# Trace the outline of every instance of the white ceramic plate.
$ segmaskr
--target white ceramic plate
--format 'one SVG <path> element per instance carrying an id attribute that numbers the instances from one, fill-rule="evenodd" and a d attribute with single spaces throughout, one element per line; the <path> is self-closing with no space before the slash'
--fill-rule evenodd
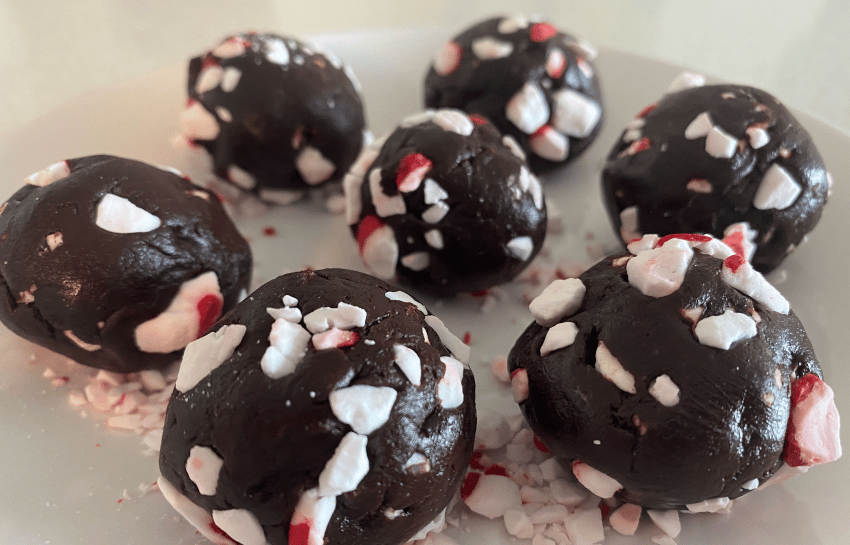
<path id="1" fill-rule="evenodd" d="M 2 328 L 0 336 L 0 543 L 19 544 L 153 545 L 206 542 L 157 493 L 138 498 L 137 486 L 153 482 L 158 475 L 156 457 L 144 456 L 139 437 L 106 429 L 98 415 L 83 416 L 68 404 L 68 386 L 54 387 L 41 376 L 46 365 L 58 364 L 56 356 L 19 340 Z M 185 95 L 183 65 L 77 97 L 0 141 L 1 197 L 5 198 L 20 186 L 24 177 L 60 159 L 98 153 L 110 153 L 184 168 L 183 158 L 169 145 Z M 843 283 L 850 266 L 850 241 L 845 229 L 850 200 L 844 184 L 850 177 L 850 136 L 801 114 L 836 181 L 835 193 L 809 243 L 799 248 L 773 276 L 806 326 L 842 413 L 850 416 L 850 369 L 842 362 L 850 350 L 850 302 Z M 547 196 L 562 211 L 565 233 L 548 239 L 554 259 L 565 257 L 589 266 L 586 233 L 611 250 L 617 246 L 602 207 L 598 187 L 601 162 L 626 122 L 643 107 L 657 99 L 682 68 L 616 51 L 602 50 L 596 62 L 605 98 L 605 126 L 596 143 L 576 163 L 546 180 Z M 737 500 L 732 515 L 683 515 L 679 545 L 718 543 L 733 545 L 846 543 L 850 509 L 850 460 L 844 459 L 782 484 Z M 421 108 L 421 82 L 431 54 L 450 32 L 429 28 L 318 36 L 315 40 L 348 61 L 361 79 L 372 129 L 378 134 L 391 128 L 398 119 Z M 320 203 L 308 202 L 275 211 L 258 219 L 239 221 L 240 230 L 252 240 L 256 264 L 255 287 L 278 274 L 305 266 L 362 268 L 342 217 L 324 213 Z M 509 285 L 506 298 L 491 313 L 480 313 L 478 301 L 463 299 L 441 302 L 422 298 L 456 333 L 471 332 L 473 353 L 472 362 L 479 386 L 479 409 L 516 414 L 517 408 L 491 375 L 487 362 L 498 354 L 507 354 L 513 341 L 532 318 L 520 299 L 524 286 Z M 472 517 L 453 535 L 465 545 L 513 543 L 499 524 Z M 626 538 L 608 530 L 607 544 L 648 543 L 658 531 L 645 521 L 637 537 Z M 263 237 L 262 228 L 276 226 L 278 236 Z M 126 489 L 133 499 L 120 501 Z M 845 426 L 844 444 L 850 446 Z"/>

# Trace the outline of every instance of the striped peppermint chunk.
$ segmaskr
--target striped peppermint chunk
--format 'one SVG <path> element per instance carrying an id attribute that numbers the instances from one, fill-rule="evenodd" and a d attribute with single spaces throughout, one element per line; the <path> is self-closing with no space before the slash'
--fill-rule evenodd
<path id="1" fill-rule="evenodd" d="M 679 514 L 677 510 L 657 510 L 649 509 L 647 513 L 656 526 L 660 529 L 667 535 L 673 538 L 677 537 L 681 531 L 681 523 L 679 519 Z"/>
<path id="2" fill-rule="evenodd" d="M 454 132 L 463 136 L 469 136 L 472 132 L 474 128 L 474 124 L 468 115 L 460 110 L 452 109 L 441 109 L 436 112 L 433 118 L 433 122 L 442 128 L 447 131 Z"/>
<path id="3" fill-rule="evenodd" d="M 674 293 L 680 288 L 693 257 L 693 251 L 688 242 L 680 239 L 672 239 L 662 246 L 640 252 L 627 263 L 628 282 L 644 294 L 653 297 L 661 297 Z"/>
<path id="4" fill-rule="evenodd" d="M 340 421 L 351 426 L 356 433 L 363 435 L 368 435 L 382 426 L 388 421 L 397 393 L 393 388 L 364 385 L 356 385 L 335 390 L 330 393 L 329 400 L 332 411 Z"/>
<path id="5" fill-rule="evenodd" d="M 516 403 L 520 403 L 526 400 L 529 395 L 529 381 L 526 369 L 516 369 L 510 374 L 511 382 L 511 387 L 513 398 Z"/>
<path id="6" fill-rule="evenodd" d="M 302 493 L 294 510 L 289 529 L 289 544 L 294 545 L 324 545 L 324 536 L 329 522 L 336 507 L 336 496 L 320 496 L 317 488 L 313 488 Z"/>
<path id="7" fill-rule="evenodd" d="M 545 125 L 529 138 L 529 146 L 535 154 L 545 159 L 552 161 L 563 161 L 569 156 L 569 140 L 565 135 L 559 132 L 548 125 Z"/>
<path id="8" fill-rule="evenodd" d="M 213 530 L 213 516 L 201 507 L 195 504 L 180 492 L 164 477 L 160 476 L 157 480 L 157 484 L 167 502 L 182 516 L 199 531 L 199 533 L 217 545 L 238 545 L 234 541 L 227 536 Z"/>
<path id="9" fill-rule="evenodd" d="M 210 333 L 191 343 L 186 347 L 175 385 L 176 390 L 183 393 L 193 388 L 204 378 L 228 359 L 242 340 L 247 329 L 243 324 L 231 324 L 223 327 L 217 331 Z"/>
<path id="10" fill-rule="evenodd" d="M 332 327 L 345 330 L 349 330 L 355 327 L 365 327 L 365 323 L 367 315 L 366 311 L 359 307 L 342 302 L 339 302 L 336 308 L 326 307 L 321 307 L 311 312 L 304 317 L 304 323 L 308 331 L 314 334 L 326 331 Z"/>
<path id="11" fill-rule="evenodd" d="M 721 278 L 729 285 L 758 301 L 774 311 L 786 315 L 790 310 L 790 303 L 758 272 L 743 257 L 736 254 L 725 259 L 721 273 Z"/>
<path id="12" fill-rule="evenodd" d="M 462 380 L 464 367 L 462 363 L 452 357 L 444 356 L 440 358 L 444 365 L 444 375 L 438 383 L 436 395 L 444 409 L 452 409 L 458 407 L 463 403 L 464 397 L 462 386 Z"/>
<path id="13" fill-rule="evenodd" d="M 382 218 L 389 216 L 403 214 L 406 212 L 406 205 L 402 194 L 388 195 L 385 193 L 381 184 L 382 177 L 380 169 L 374 169 L 369 176 L 369 184 L 372 201 L 377 215 Z"/>
<path id="14" fill-rule="evenodd" d="M 732 158 L 735 154 L 738 143 L 737 139 L 716 125 L 708 133 L 705 144 L 705 149 L 708 154 L 716 158 Z"/>
<path id="15" fill-rule="evenodd" d="M 527 236 L 522 236 L 511 239 L 506 245 L 506 249 L 509 255 L 522 261 L 526 261 L 531 257 L 534 248 L 532 239 Z"/>
<path id="16" fill-rule="evenodd" d="M 623 535 L 634 535 L 638 526 L 642 512 L 642 507 L 634 504 L 624 504 L 611 513 L 609 517 L 609 523 L 614 530 Z"/>
<path id="17" fill-rule="evenodd" d="M 600 340 L 596 352 L 596 359 L 595 368 L 604 377 L 615 385 L 620 389 L 628 393 L 635 394 L 636 390 L 634 375 L 625 369 L 617 358 L 613 356 L 604 343 Z"/>
<path id="18" fill-rule="evenodd" d="M 358 342 L 360 338 L 360 334 L 356 332 L 339 329 L 335 327 L 332 327 L 324 332 L 317 333 L 312 336 L 312 344 L 316 350 L 326 350 L 334 348 L 343 348 L 352 346 Z"/>
<path id="19" fill-rule="evenodd" d="M 620 231 L 621 239 L 627 243 L 633 240 L 642 238 L 643 234 L 638 229 L 639 222 L 638 217 L 638 208 L 636 205 L 625 208 L 619 213 L 620 223 L 621 221 Z"/>
<path id="20" fill-rule="evenodd" d="M 572 463 L 572 471 L 578 481 L 592 493 L 602 498 L 612 498 L 616 492 L 622 488 L 621 484 L 611 477 L 595 469 L 583 462 L 577 460 Z"/>
<path id="21" fill-rule="evenodd" d="M 561 318 L 573 315 L 581 306 L 586 292 L 586 288 L 582 281 L 576 278 L 558 279 L 547 286 L 529 305 L 529 309 L 536 322 L 545 327 L 550 327 L 556 324 Z"/>
<path id="22" fill-rule="evenodd" d="M 400 301 L 412 304 L 417 307 L 418 310 L 427 316 L 429 314 L 427 308 L 422 304 L 414 298 L 408 294 L 402 291 L 397 291 L 393 292 L 386 292 L 385 295 L 389 300 L 396 301 Z"/>
<path id="23" fill-rule="evenodd" d="M 722 497 L 705 500 L 700 502 L 685 505 L 686 507 L 691 513 L 702 513 L 706 512 L 711 513 L 716 513 L 720 512 L 724 513 L 728 513 L 733 501 L 727 497 Z"/>

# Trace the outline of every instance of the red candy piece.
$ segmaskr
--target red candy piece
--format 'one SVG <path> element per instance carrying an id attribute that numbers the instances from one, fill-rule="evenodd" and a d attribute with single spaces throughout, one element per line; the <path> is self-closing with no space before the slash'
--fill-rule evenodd
<path id="1" fill-rule="evenodd" d="M 307 521 L 294 525 L 289 526 L 288 541 L 289 545 L 308 545 L 309 541 L 310 525 Z"/>
<path id="2" fill-rule="evenodd" d="M 484 474 L 487 475 L 497 475 L 507 477 L 509 477 L 507 470 L 505 467 L 499 464 L 493 464 L 485 469 Z"/>
<path id="3" fill-rule="evenodd" d="M 736 231 L 721 240 L 726 244 L 738 255 L 744 256 L 745 252 L 743 244 L 744 240 L 744 234 L 740 231 Z"/>
<path id="4" fill-rule="evenodd" d="M 534 435 L 533 440 L 533 442 L 536 448 L 540 451 L 544 453 L 549 453 L 550 451 L 546 445 L 542 442 L 538 436 Z"/>
<path id="5" fill-rule="evenodd" d="M 470 468 L 477 470 L 484 470 L 485 466 L 481 463 L 481 459 L 483 455 L 483 453 L 479 451 L 476 451 L 472 453 L 470 461 Z"/>
<path id="6" fill-rule="evenodd" d="M 204 335 L 209 329 L 218 319 L 221 315 L 223 307 L 223 300 L 218 296 L 214 294 L 205 294 L 198 302 L 196 306 L 199 318 L 198 325 L 198 338 Z"/>
<path id="7" fill-rule="evenodd" d="M 461 488 L 461 496 L 463 500 L 466 500 L 472 493 L 477 486 L 481 476 L 481 474 L 476 472 L 471 472 L 466 475 Z"/>
<path id="8" fill-rule="evenodd" d="M 598 506 L 601 512 L 601 514 L 603 521 L 608 519 L 610 514 L 611 507 L 602 500 L 601 499 L 598 505 Z"/>
<path id="9" fill-rule="evenodd" d="M 238 545 L 241 545 L 234 540 L 223 530 L 214 522 L 210 522 L 209 525 L 210 530 L 214 533 L 222 536 L 232 541 Z"/>
<path id="10" fill-rule="evenodd" d="M 689 242 L 706 243 L 711 241 L 712 237 L 705 235 L 694 234 L 684 233 L 678 234 L 673 234 L 662 237 L 658 242 L 657 245 L 659 247 L 663 246 L 663 244 L 672 239 L 680 239 Z"/>
<path id="11" fill-rule="evenodd" d="M 793 383 L 791 389 L 791 414 L 786 432 L 784 460 L 791 467 L 808 466 L 837 460 L 842 454 L 839 435 L 840 425 L 840 418 L 834 402 L 833 390 L 814 374 L 808 374 Z"/>
<path id="12" fill-rule="evenodd" d="M 487 119 L 479 115 L 475 114 L 472 114 L 468 116 L 470 119 L 474 124 L 479 126 L 484 125 L 488 123 Z"/>
<path id="13" fill-rule="evenodd" d="M 557 29 L 549 23 L 536 23 L 531 27 L 530 34 L 531 40 L 535 42 L 544 42 L 557 34 Z"/>
<path id="14" fill-rule="evenodd" d="M 736 273 L 740 267 L 746 264 L 746 259 L 741 255 L 736 253 L 736 254 L 728 257 L 724 260 L 723 267 L 730 269 L 732 273 Z"/>
<path id="15" fill-rule="evenodd" d="M 471 333 L 469 332 L 465 332 L 463 338 L 463 343 L 467 345 L 470 345 L 471 343 Z"/>
<path id="16" fill-rule="evenodd" d="M 408 191 L 416 188 L 407 188 L 405 183 L 418 185 L 426 172 L 432 167 L 433 162 L 420 153 L 411 153 L 403 158 L 399 166 L 396 177 L 397 188 L 402 191 Z M 418 176 L 414 176 L 411 180 L 407 180 L 409 175 L 414 174 L 421 170 Z"/>
<path id="17" fill-rule="evenodd" d="M 277 235 L 277 229 L 271 226 L 268 226 L 263 229 L 263 234 L 266 236 L 271 237 Z"/>
<path id="18" fill-rule="evenodd" d="M 376 230 L 385 225 L 383 221 L 375 215 L 369 215 L 363 218 L 358 226 L 357 239 L 361 255 L 362 255 L 366 242 L 370 235 Z"/>
<path id="19" fill-rule="evenodd" d="M 636 118 L 642 118 L 644 117 L 654 110 L 657 106 L 658 105 L 654 103 L 647 106 L 636 115 Z"/>

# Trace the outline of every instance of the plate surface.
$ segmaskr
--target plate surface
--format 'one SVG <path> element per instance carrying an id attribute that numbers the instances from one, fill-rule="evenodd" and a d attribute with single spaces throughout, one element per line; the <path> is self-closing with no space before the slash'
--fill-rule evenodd
<path id="1" fill-rule="evenodd" d="M 138 498 L 138 485 L 151 483 L 158 475 L 156 457 L 144 456 L 139 436 L 107 430 L 100 415 L 83 416 L 68 404 L 69 386 L 55 387 L 41 375 L 47 365 L 61 365 L 62 359 L 20 340 L 2 328 L 0 339 L 3 366 L 0 382 L 0 542 L 22 544 L 152 545 L 206 543 L 157 493 Z M 0 197 L 5 199 L 20 186 L 24 177 L 60 159 L 99 153 L 110 153 L 185 169 L 185 159 L 169 145 L 185 97 L 183 65 L 125 82 L 71 100 L 0 142 Z M 843 183 L 850 178 L 850 136 L 802 114 L 798 118 L 811 133 L 836 181 L 835 193 L 809 243 L 800 247 L 770 279 L 776 283 L 806 326 L 841 412 L 850 416 L 850 368 L 840 362 L 850 353 L 850 298 L 842 285 L 850 265 L 850 239 L 844 234 L 850 199 Z M 600 203 L 599 174 L 603 159 L 624 126 L 642 107 L 656 100 L 682 68 L 604 48 L 596 61 L 605 99 L 604 129 L 594 144 L 576 163 L 546 178 L 547 197 L 563 214 L 564 233 L 548 239 L 552 261 L 564 258 L 589 266 L 587 233 L 594 234 L 593 244 L 614 250 L 618 246 Z M 803 476 L 737 500 L 731 515 L 683 515 L 679 545 L 715 543 L 738 545 L 846 543 L 850 509 L 850 456 L 814 470 Z M 314 40 L 347 61 L 361 80 L 372 131 L 380 135 L 406 115 L 421 109 L 421 82 L 431 54 L 450 33 L 432 28 L 322 35 Z M 283 272 L 309 265 L 316 267 L 340 266 L 363 270 L 342 216 L 325 213 L 320 202 L 306 202 L 238 222 L 241 232 L 252 240 L 256 264 L 254 287 Z M 479 409 L 517 414 L 509 393 L 492 378 L 488 363 L 495 355 L 506 354 L 531 317 L 522 301 L 523 285 L 505 285 L 505 297 L 491 312 L 481 313 L 479 301 L 461 298 L 449 301 L 420 298 L 457 333 L 471 332 L 472 363 L 479 386 Z M 452 535 L 464 545 L 513 543 L 499 524 L 471 517 Z M 648 543 L 658 531 L 645 521 L 638 536 L 629 539 L 609 530 L 606 544 Z M 265 226 L 275 226 L 278 236 L 263 237 Z M 850 445 L 846 425 L 843 444 Z"/>

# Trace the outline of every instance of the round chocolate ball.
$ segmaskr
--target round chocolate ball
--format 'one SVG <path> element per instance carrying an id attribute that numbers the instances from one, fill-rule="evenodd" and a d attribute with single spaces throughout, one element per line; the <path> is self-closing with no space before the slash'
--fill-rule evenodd
<path id="1" fill-rule="evenodd" d="M 445 109 L 425 112 L 407 118 L 389 135 L 375 142 L 362 154 L 344 181 L 347 204 L 347 220 L 358 242 L 361 256 L 372 273 L 383 279 L 393 279 L 439 296 L 482 290 L 510 280 L 525 268 L 542 247 L 546 228 L 546 211 L 541 184 L 527 167 L 515 142 L 508 136 L 502 137 L 491 123 L 478 116 L 469 116 L 458 110 Z"/>
<path id="2" fill-rule="evenodd" d="M 829 192 L 831 179 L 810 137 L 793 116 L 776 98 L 761 90 L 739 85 L 724 84 L 689 88 L 665 96 L 657 103 L 643 110 L 627 127 L 607 158 L 602 175 L 603 198 L 614 227 L 626 243 L 646 232 L 664 235 L 683 232 L 706 233 L 722 238 L 732 224 L 745 225 L 743 238 L 753 245 L 752 263 L 759 272 L 767 272 L 777 267 L 818 223 Z"/>
<path id="3" fill-rule="evenodd" d="M 231 191 L 244 190 L 269 203 L 287 204 L 302 195 L 305 190 L 341 179 L 356 158 L 367 135 L 359 84 L 350 68 L 330 53 L 294 39 L 268 34 L 247 33 L 228 37 L 213 49 L 191 60 L 189 64 L 188 102 L 180 117 L 182 133 L 190 145 L 202 147 L 210 157 L 214 174 L 232 185 Z"/>
<path id="4" fill-rule="evenodd" d="M 602 107 L 599 84 L 592 60 L 596 53 L 591 47 L 560 31 L 549 23 L 517 17 L 490 19 L 474 25 L 446 43 L 436 57 L 425 78 L 425 105 L 430 108 L 456 108 L 488 118 L 505 134 L 511 135 L 527 154 L 530 166 L 539 175 L 571 161 L 587 148 L 597 135 L 601 127 Z"/>
<path id="5" fill-rule="evenodd" d="M 763 484 L 786 462 L 794 466 L 786 446 L 786 429 L 796 405 L 792 398 L 794 385 L 808 381 L 820 382 L 821 372 L 809 339 L 787 301 L 740 255 L 721 242 L 708 236 L 680 235 L 662 238 L 650 234 L 629 245 L 630 252 L 605 258 L 576 279 L 555 281 L 529 306 L 536 320 L 525 330 L 510 353 L 509 362 L 515 394 L 526 420 L 545 444 L 594 493 L 655 509 L 715 509 Z M 821 437 L 837 436 L 837 428 Z"/>
<path id="6" fill-rule="evenodd" d="M 186 344 L 200 336 L 247 292 L 252 262 L 249 245 L 237 231 L 214 194 L 194 185 L 179 173 L 129 159 L 100 155 L 60 161 L 37 173 L 0 208 L 0 279 L 7 295 L 0 306 L 0 320 L 16 334 L 85 365 L 122 373 L 167 366 L 178 361 Z"/>
<path id="7" fill-rule="evenodd" d="M 160 487 L 171 504 L 208 537 L 230 543 L 385 545 L 403 544 L 438 519 L 459 488 L 474 445 L 476 419 L 473 376 L 466 364 L 469 349 L 420 303 L 394 287 L 360 272 L 336 269 L 289 273 L 262 286 L 220 321 L 211 333 L 188 346 L 167 411 L 160 460 Z"/>

